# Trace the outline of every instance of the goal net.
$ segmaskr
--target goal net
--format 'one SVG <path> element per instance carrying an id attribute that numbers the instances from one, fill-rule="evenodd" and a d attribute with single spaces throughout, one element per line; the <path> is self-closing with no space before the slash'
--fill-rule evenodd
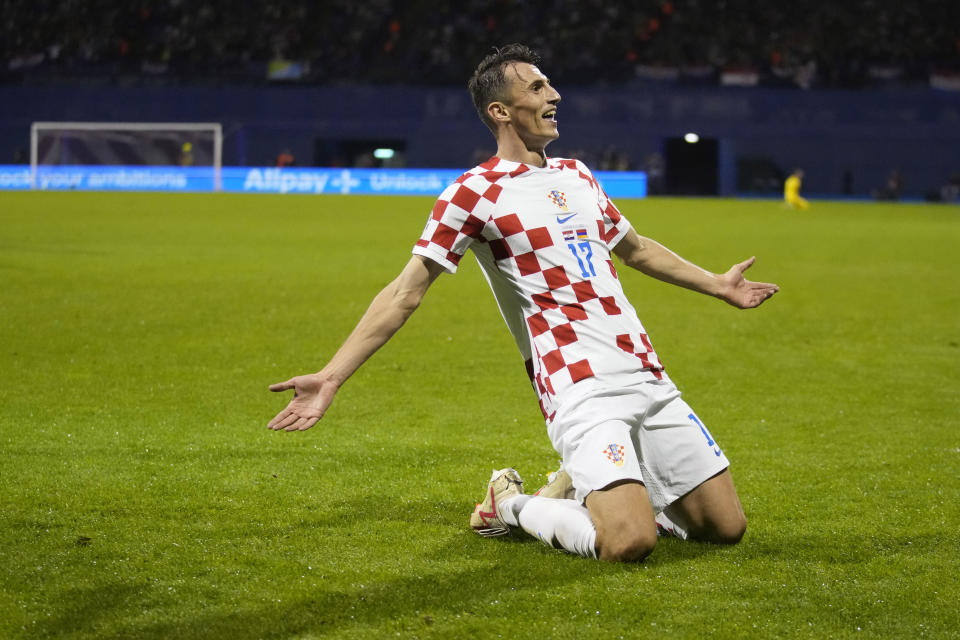
<path id="1" fill-rule="evenodd" d="M 31 127 L 30 159 L 31 163 L 31 186 L 36 189 L 79 188 L 100 189 L 221 190 L 222 128 L 219 123 L 127 123 L 105 122 L 34 122 Z"/>

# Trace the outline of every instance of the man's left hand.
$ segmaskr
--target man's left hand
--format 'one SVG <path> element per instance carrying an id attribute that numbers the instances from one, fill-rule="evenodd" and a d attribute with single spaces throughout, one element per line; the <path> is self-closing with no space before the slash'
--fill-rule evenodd
<path id="1" fill-rule="evenodd" d="M 746 280 L 742 274 L 755 262 L 755 256 L 750 259 L 735 265 L 727 272 L 720 277 L 723 285 L 719 297 L 733 306 L 743 309 L 756 307 L 779 291 L 779 287 L 771 283 L 762 283 Z"/>

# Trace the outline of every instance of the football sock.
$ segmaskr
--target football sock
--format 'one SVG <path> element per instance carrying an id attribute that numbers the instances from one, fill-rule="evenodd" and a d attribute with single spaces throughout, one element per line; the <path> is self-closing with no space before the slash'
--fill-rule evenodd
<path id="1" fill-rule="evenodd" d="M 518 515 L 529 500 L 533 495 L 518 494 L 502 501 L 498 504 L 497 511 L 498 515 L 508 526 L 519 526 Z"/>
<path id="2" fill-rule="evenodd" d="M 526 532 L 552 547 L 559 547 L 569 552 L 585 557 L 596 558 L 596 531 L 588 510 L 575 500 L 546 498 L 535 496 L 524 496 L 530 498 L 524 502 L 521 509 L 517 511 L 519 524 Z"/>
<path id="3" fill-rule="evenodd" d="M 657 526 L 657 532 L 660 537 L 670 536 L 685 540 L 688 538 L 687 532 L 675 523 L 667 516 L 665 512 L 661 512 L 656 515 L 655 519 Z"/>

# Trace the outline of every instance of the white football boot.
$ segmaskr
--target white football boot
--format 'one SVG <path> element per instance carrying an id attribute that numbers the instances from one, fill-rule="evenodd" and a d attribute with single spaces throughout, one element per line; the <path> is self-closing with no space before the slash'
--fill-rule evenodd
<path id="1" fill-rule="evenodd" d="M 547 484 L 541 487 L 534 495 L 541 497 L 557 499 L 575 499 L 575 490 L 569 475 L 562 468 L 549 474 Z"/>
<path id="2" fill-rule="evenodd" d="M 501 503 L 511 497 L 523 494 L 523 481 L 515 469 L 507 468 L 499 470 L 494 470 L 483 501 L 477 505 L 470 519 L 470 526 L 480 535 L 486 537 L 500 536 L 509 533 L 509 527 L 500 516 L 499 509 Z"/>

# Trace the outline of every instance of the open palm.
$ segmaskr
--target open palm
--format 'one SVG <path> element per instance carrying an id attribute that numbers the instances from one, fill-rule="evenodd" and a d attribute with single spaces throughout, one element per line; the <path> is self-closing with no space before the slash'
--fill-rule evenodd
<path id="1" fill-rule="evenodd" d="M 268 425 L 270 430 L 300 431 L 308 429 L 318 422 L 322 417 L 331 403 L 338 388 L 336 384 L 322 378 L 317 374 L 309 374 L 295 377 L 283 382 L 270 385 L 269 390 L 276 392 L 280 392 L 293 389 L 296 393 L 287 406 L 272 419 Z"/>
<path id="2" fill-rule="evenodd" d="M 767 299 L 779 291 L 779 287 L 771 283 L 763 283 L 746 280 L 743 274 L 755 261 L 755 256 L 730 268 L 721 278 L 725 284 L 720 297 L 730 304 L 742 309 L 757 307 Z"/>

